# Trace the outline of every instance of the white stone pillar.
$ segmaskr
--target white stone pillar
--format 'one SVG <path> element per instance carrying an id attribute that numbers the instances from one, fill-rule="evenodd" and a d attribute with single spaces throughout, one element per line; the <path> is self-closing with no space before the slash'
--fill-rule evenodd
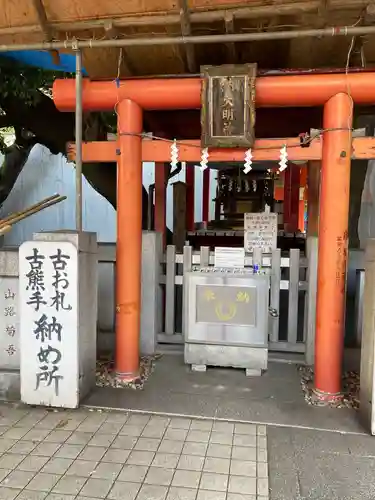
<path id="1" fill-rule="evenodd" d="M 18 275 L 18 252 L 15 248 L 14 250 L 1 250 L 0 253 L 0 398 L 8 400 L 18 400 L 20 395 L 20 342 L 19 319 Z"/>
<path id="2" fill-rule="evenodd" d="M 363 322 L 362 333 L 361 356 L 360 383 L 360 415 L 365 425 L 372 435 L 375 435 L 375 330 L 374 326 L 375 322 L 375 239 L 367 240 L 365 255 L 365 282 L 363 298 Z"/>
<path id="3" fill-rule="evenodd" d="M 142 270 L 141 305 L 142 303 L 141 316 L 140 351 L 142 355 L 151 355 L 155 354 L 157 345 L 157 335 L 160 331 L 160 320 L 162 312 L 162 304 L 160 287 L 160 283 L 162 248 L 162 234 L 150 231 L 143 231 L 142 236 Z"/>
<path id="4" fill-rule="evenodd" d="M 20 336 L 21 342 L 21 400 L 25 403 L 30 404 L 72 408 L 78 407 L 81 399 L 85 397 L 95 385 L 96 362 L 97 314 L 97 246 L 95 233 L 68 231 L 36 233 L 33 241 L 26 242 L 20 246 L 19 253 Z"/>
<path id="5" fill-rule="evenodd" d="M 306 364 L 312 366 L 314 365 L 315 355 L 315 338 L 316 316 L 316 305 L 317 283 L 318 251 L 318 238 L 314 236 L 308 236 L 306 239 L 307 273 L 307 291 L 305 295 L 305 307 L 304 330 L 305 343 L 306 347 L 305 356 Z"/>

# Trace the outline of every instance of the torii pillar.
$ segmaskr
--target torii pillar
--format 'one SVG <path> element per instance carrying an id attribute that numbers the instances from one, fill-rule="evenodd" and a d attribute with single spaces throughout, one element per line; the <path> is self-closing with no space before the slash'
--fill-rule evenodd
<path id="1" fill-rule="evenodd" d="M 118 376 L 126 380 L 133 380 L 139 376 L 139 342 L 141 299 L 141 266 L 142 244 L 142 141 L 141 137 L 142 127 L 142 110 L 139 105 L 128 99 L 124 99 L 117 105 L 118 123 L 118 135 L 120 150 L 117 179 L 117 231 L 116 264 L 116 349 L 115 368 Z"/>
<path id="2" fill-rule="evenodd" d="M 347 93 L 338 93 L 326 101 L 324 108 L 323 126 L 324 130 L 321 173 L 318 251 L 318 268 L 315 351 L 315 392 L 320 399 L 330 401 L 341 397 L 341 373 L 342 369 L 346 280 L 348 253 L 348 224 L 352 136 L 353 100 Z"/>

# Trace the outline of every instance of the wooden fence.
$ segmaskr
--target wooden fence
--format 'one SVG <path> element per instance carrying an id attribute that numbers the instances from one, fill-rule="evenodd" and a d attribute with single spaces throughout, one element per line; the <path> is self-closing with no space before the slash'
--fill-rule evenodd
<path id="1" fill-rule="evenodd" d="M 269 316 L 269 349 L 276 351 L 284 351 L 300 353 L 305 353 L 307 323 L 305 319 L 305 296 L 307 289 L 307 259 L 300 256 L 300 250 L 292 249 L 287 257 L 281 254 L 280 250 L 275 250 L 272 255 L 262 257 L 262 267 L 271 268 L 270 293 L 270 307 L 278 313 L 276 317 Z M 161 321 L 163 332 L 158 335 L 158 343 L 183 343 L 182 324 L 183 272 L 189 271 L 195 266 L 207 267 L 214 264 L 214 253 L 209 251 L 209 247 L 202 247 L 200 252 L 193 252 L 191 246 L 185 246 L 182 254 L 177 254 L 174 246 L 168 246 L 162 264 L 161 286 L 165 288 L 165 300 L 163 305 L 164 317 Z M 252 256 L 245 258 L 245 267 L 252 267 Z"/>

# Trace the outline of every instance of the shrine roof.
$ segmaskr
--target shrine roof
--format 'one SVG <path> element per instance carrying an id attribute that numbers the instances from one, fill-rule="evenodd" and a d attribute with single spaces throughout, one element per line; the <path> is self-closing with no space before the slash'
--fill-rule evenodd
<path id="1" fill-rule="evenodd" d="M 145 38 L 165 36 L 198 35 L 222 35 L 228 33 L 250 33 L 285 30 L 300 30 L 333 26 L 369 25 L 374 22 L 374 6 L 370 1 L 348 0 L 344 2 L 337 0 L 246 0 L 188 0 L 188 10 L 184 12 L 185 0 L 178 0 L 0 0 L 0 44 L 28 44 L 50 40 L 63 41 L 75 37 L 79 40 L 101 40 L 113 38 Z M 300 38 L 289 40 L 267 40 L 247 42 L 193 45 L 158 45 L 125 47 L 120 58 L 120 48 L 88 48 L 83 50 L 83 62 L 89 76 L 94 79 L 133 76 L 143 76 L 192 73 L 198 73 L 201 65 L 216 65 L 227 63 L 257 62 L 260 68 L 314 68 L 345 67 L 349 61 L 352 66 L 370 66 L 375 60 L 375 35 L 354 38 L 348 37 Z M 62 53 L 70 51 L 62 48 Z"/>

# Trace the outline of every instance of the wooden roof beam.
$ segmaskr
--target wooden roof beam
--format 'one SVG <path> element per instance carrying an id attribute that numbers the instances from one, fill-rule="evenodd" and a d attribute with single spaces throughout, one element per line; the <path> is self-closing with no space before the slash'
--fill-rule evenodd
<path id="1" fill-rule="evenodd" d="M 255 19 L 271 17 L 276 15 L 283 16 L 300 15 L 310 13 L 317 13 L 322 6 L 322 0 L 313 0 L 309 1 L 285 2 L 276 4 L 250 7 L 239 7 L 231 9 L 222 9 L 206 11 L 202 10 L 196 10 L 189 13 L 189 20 L 191 24 L 196 23 L 223 22 L 226 12 L 230 11 L 233 15 L 235 19 Z M 116 17 L 113 21 L 113 25 L 118 28 L 126 27 L 149 26 L 157 26 L 176 25 L 181 23 L 181 15 L 173 11 L 153 14 L 126 16 Z M 92 19 L 72 22 L 62 22 L 57 21 L 48 23 L 49 28 L 61 32 L 67 32 L 88 30 L 103 29 L 105 21 L 102 19 Z M 37 33 L 41 31 L 41 25 L 34 25 L 16 26 L 0 28 L 0 36 L 31 33 Z M 345 4 L 345 11 L 351 12 L 353 11 L 360 12 L 373 2 L 369 0 L 348 0 Z M 328 10 L 331 11 L 343 11 L 342 0 L 329 0 Z M 41 3 L 41 0 L 32 0 L 37 2 Z M 370 12 L 373 7 L 369 7 Z"/>
<path id="2" fill-rule="evenodd" d="M 118 28 L 114 25 L 113 20 L 106 20 L 104 21 L 104 25 L 105 37 L 108 39 L 114 39 L 118 38 L 119 34 L 120 34 Z"/>
<path id="3" fill-rule="evenodd" d="M 225 25 L 225 30 L 227 34 L 232 34 L 235 32 L 234 25 L 234 17 L 232 12 L 231 11 L 227 11 L 226 10 L 224 19 Z M 235 64 L 237 60 L 237 54 L 235 44 L 234 42 L 230 42 L 226 44 L 226 46 L 228 58 L 231 63 Z"/>
<path id="4" fill-rule="evenodd" d="M 190 17 L 190 13 L 188 5 L 188 0 L 179 0 L 181 32 L 183 36 L 191 36 L 192 32 L 191 27 Z M 195 52 L 195 47 L 189 44 L 184 47 L 186 58 L 188 71 L 195 74 L 197 70 L 197 66 Z"/>
<path id="5" fill-rule="evenodd" d="M 41 28 L 47 41 L 53 41 L 53 33 L 51 28 L 49 25 L 44 5 L 42 0 L 32 0 L 33 5 L 35 10 L 37 14 L 38 20 Z M 60 65 L 60 58 L 58 50 L 51 50 L 50 53 L 52 57 L 54 64 Z"/>
<path id="6" fill-rule="evenodd" d="M 124 48 L 121 48 L 119 55 L 119 71 L 124 72 L 126 76 L 133 76 L 136 74 L 135 69 L 128 57 L 126 53 Z M 115 39 L 119 38 L 120 34 L 118 28 L 114 25 L 113 20 L 105 20 L 104 24 L 104 28 L 105 34 L 106 39 Z"/>

